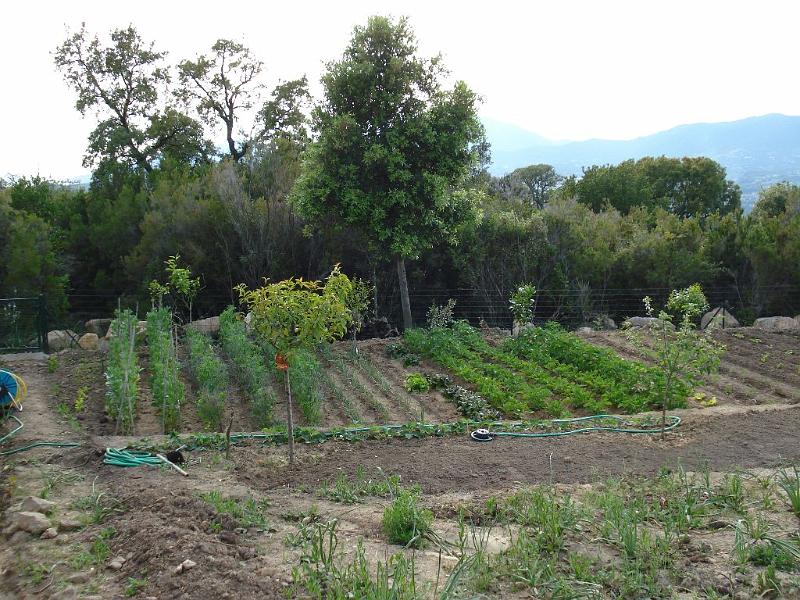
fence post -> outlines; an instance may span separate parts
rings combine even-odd
[[[46,299],[44,295],[40,294],[38,297],[38,326],[40,342],[39,345],[42,352],[49,353],[48,334]]]

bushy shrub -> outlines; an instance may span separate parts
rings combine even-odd
[[[390,542],[412,547],[422,547],[425,537],[430,531],[433,520],[433,514],[430,510],[424,509],[418,506],[419,489],[415,488],[404,488],[399,490],[391,505],[385,509],[382,522],[383,529]]]
[[[449,299],[445,305],[441,306],[434,304],[431,305],[427,312],[426,316],[429,329],[444,328],[451,326],[454,321],[454,309],[456,302],[454,299]]]

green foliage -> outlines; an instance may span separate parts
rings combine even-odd
[[[778,484],[785,493],[790,507],[795,515],[800,519],[800,471],[796,465],[791,472],[787,469],[780,471],[778,479]]]
[[[304,348],[296,352],[289,372],[289,376],[293,399],[297,404],[306,423],[310,425],[321,423],[323,397],[321,393],[319,383],[323,368],[314,353]],[[266,362],[269,366],[275,382],[280,384],[284,383],[284,373],[277,369],[275,362],[277,351],[268,343],[262,340],[262,346]]]
[[[236,498],[223,496],[221,492],[217,490],[202,493],[200,496],[204,501],[211,505],[218,514],[222,514],[229,515],[237,521],[239,527],[247,528],[251,527],[266,528],[267,522],[265,513],[268,503],[266,500],[257,500],[253,498]]]
[[[666,411],[670,406],[675,384],[689,391],[700,382],[701,377],[717,371],[724,347],[717,343],[711,337],[696,330],[692,320],[707,308],[707,301],[699,285],[694,285],[684,290],[675,290],[670,294],[667,309],[683,316],[677,328],[673,327],[672,316],[663,310],[658,315],[657,325],[649,329],[654,338],[652,348],[641,332],[636,331],[632,328],[628,330],[629,339],[635,343],[641,351],[648,355],[662,375],[659,384],[661,393],[662,423],[666,423]],[[648,317],[654,314],[650,297],[645,297],[644,302]]]
[[[449,384],[443,390],[443,395],[454,403],[462,416],[468,419],[476,421],[488,421],[495,420],[500,418],[500,412],[495,409],[479,394],[455,384]]]
[[[516,323],[525,324],[532,322],[535,307],[536,293],[536,287],[530,284],[524,284],[519,286],[510,298],[510,309]]]
[[[253,313],[253,326],[260,337],[271,345],[291,363],[299,349],[313,349],[320,344],[340,338],[345,334],[352,317],[347,303],[352,291],[352,284],[348,277],[341,273],[337,264],[323,285],[319,282],[292,278],[252,290],[242,285],[237,288],[241,299]]]
[[[249,396],[252,416],[259,427],[266,427],[272,423],[272,413],[275,402],[275,395],[268,383],[269,372],[264,358],[257,345],[248,339],[244,324],[238,319],[233,307],[228,307],[220,316],[220,337],[222,348],[233,364],[237,378]]]
[[[359,466],[353,480],[341,473],[333,484],[322,486],[319,491],[320,495],[330,500],[345,504],[353,504],[362,502],[364,497],[372,496],[379,497],[396,496],[400,488],[400,476],[384,476],[375,479],[367,478],[363,468]]]
[[[444,306],[439,306],[433,303],[429,308],[426,315],[427,324],[430,329],[441,328],[445,328],[451,326],[454,321],[454,317],[453,313],[456,302],[450,298]]]
[[[430,389],[430,385],[425,376],[419,373],[412,373],[407,376],[405,382],[405,389],[409,392],[427,393]]]
[[[115,432],[125,434],[132,433],[136,412],[137,392],[140,372],[135,348],[136,338],[137,318],[130,310],[116,311],[115,318],[110,325],[111,339],[109,345],[108,362],[106,372],[106,410],[115,423]]]
[[[302,537],[306,541],[299,567],[293,569],[293,578],[297,587],[302,589],[306,596],[319,600],[345,600],[349,598],[357,598],[367,600],[415,600],[419,597],[416,584],[416,571],[413,556],[409,559],[401,552],[394,554],[384,561],[379,560],[373,569],[366,557],[363,541],[359,539],[352,557],[342,567],[337,552],[339,544],[336,530],[337,519],[323,523],[314,523]]]
[[[392,343],[386,346],[386,355],[390,358],[402,360],[404,366],[406,367],[419,365],[420,361],[420,357],[416,353],[412,352],[402,343]]]
[[[225,401],[230,387],[228,371],[226,363],[218,357],[208,337],[194,329],[187,329],[186,336],[188,346],[190,367],[198,388],[197,405],[198,415],[207,429],[214,431],[221,431]]]
[[[184,399],[184,385],[180,378],[180,365],[177,353],[177,341],[172,322],[172,314],[166,307],[148,312],[146,319],[147,323],[146,330],[150,360],[151,384],[154,405],[159,412],[164,433],[168,433],[180,429],[180,412]]]
[[[385,509],[382,521],[382,527],[390,543],[396,543],[408,547],[422,547],[426,536],[430,532],[433,519],[432,512],[418,506],[419,490],[410,488],[403,488],[398,491],[391,504]]]

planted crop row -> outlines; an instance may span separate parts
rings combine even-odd
[[[146,319],[147,323],[146,330],[150,360],[151,386],[153,402],[159,413],[162,423],[163,431],[167,433],[179,430],[180,410],[184,397],[184,386],[179,376],[180,367],[177,352],[177,341],[172,325],[172,314],[167,308],[161,308],[148,312]]]
[[[293,401],[297,404],[306,423],[310,425],[319,424],[322,418],[321,406],[322,402],[322,396],[319,389],[319,374],[322,369],[317,359],[312,353],[305,350],[300,350],[292,357],[290,370],[288,369]],[[270,367],[273,378],[278,385],[285,386],[285,375],[283,371],[278,370],[275,363],[276,349],[267,343],[262,341],[261,346],[266,362]]]
[[[615,406],[627,412],[636,412],[661,404],[660,391],[663,387],[663,374],[658,370],[640,363],[622,359],[610,350],[593,346],[564,330],[554,322],[542,327],[525,330],[519,337],[506,340],[502,347],[504,351],[541,366],[554,373],[579,383],[597,394],[600,401],[599,408],[606,406]],[[689,392],[684,386],[675,384],[669,406],[682,406]]]
[[[197,407],[198,415],[207,429],[212,430],[221,430],[225,400],[229,387],[229,376],[226,363],[218,356],[207,336],[194,330],[187,330],[187,339],[191,371],[198,388]]]
[[[450,329],[441,328],[428,331],[418,329],[407,331],[403,339],[412,351],[428,357],[474,386],[478,392],[488,400],[492,406],[507,414],[520,414],[530,410],[546,409],[551,415],[564,415],[564,408],[558,400],[553,398],[551,391],[545,386],[525,381],[512,371],[502,366],[487,362],[480,354],[472,349]]]
[[[110,325],[111,337],[109,345],[109,354],[106,372],[106,409],[109,415],[115,422],[115,433],[132,433],[136,412],[137,391],[140,371],[135,350],[137,320],[135,315],[129,310],[116,312],[115,318]]]
[[[269,373],[264,357],[259,348],[255,343],[248,339],[244,324],[237,318],[233,308],[229,307],[220,315],[220,338],[223,350],[230,359],[234,366],[237,379],[250,397],[251,411],[254,420],[259,427],[265,427],[273,421],[273,409],[276,401],[274,393],[269,385]]]
[[[320,347],[320,354],[332,365],[336,368],[343,381],[361,397],[378,415],[382,419],[389,420],[389,413],[385,405],[376,398],[369,391],[358,378],[345,359],[340,356],[333,353],[329,346],[324,345]]]

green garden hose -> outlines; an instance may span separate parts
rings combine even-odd
[[[625,427],[596,425],[563,431],[530,433],[531,432],[515,432],[493,431],[483,428],[477,429],[470,434],[472,439],[476,441],[490,441],[495,437],[541,438],[566,436],[581,433],[604,431],[614,433],[641,434],[657,434],[675,429],[682,422],[679,416],[669,415],[667,424],[663,427],[658,426],[650,428]],[[567,419],[555,419],[550,422],[557,424],[565,424],[606,419],[610,419],[622,424],[630,424],[625,419],[617,415],[605,414],[587,416]]]
[[[158,457],[146,452],[129,450],[114,448],[107,448],[105,454],[103,461],[104,464],[122,467],[133,467],[145,465],[157,466],[165,463]]]

